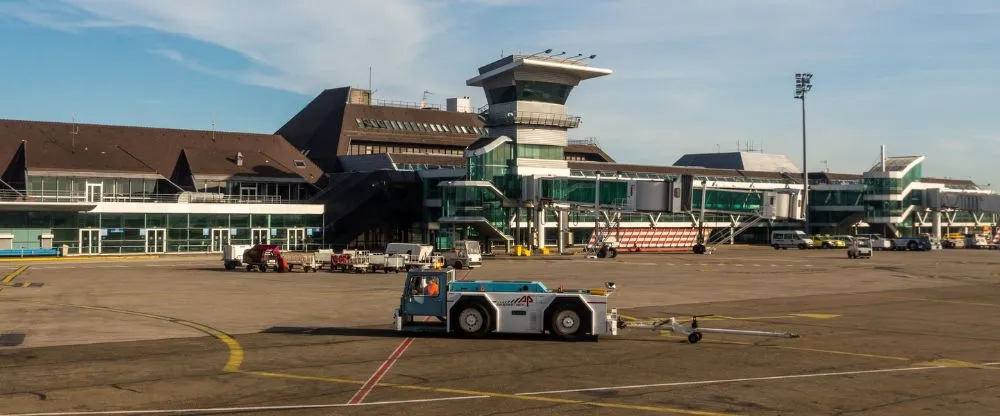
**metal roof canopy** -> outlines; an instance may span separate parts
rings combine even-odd
[[[466,81],[467,86],[482,86],[484,81],[504,73],[512,71],[516,69],[533,69],[566,73],[570,74],[582,80],[594,78],[611,74],[613,70],[602,68],[598,68],[586,66],[579,64],[570,64],[558,62],[554,62],[538,59],[515,57],[512,62],[488,71]]]

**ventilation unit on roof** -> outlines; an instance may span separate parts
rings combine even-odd
[[[236,165],[239,166],[243,166],[244,164],[244,156],[242,152],[237,152],[236,159]]]
[[[305,168],[306,166],[306,164],[304,160],[294,160],[293,162],[296,168]]]

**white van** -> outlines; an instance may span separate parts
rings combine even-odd
[[[471,269],[482,266],[482,256],[479,242],[468,240],[457,240],[452,249],[442,253],[445,266],[451,266],[459,270],[467,267]]]
[[[802,230],[777,230],[771,232],[771,246],[776,249],[783,249],[792,248],[807,249],[813,246],[813,242]]]

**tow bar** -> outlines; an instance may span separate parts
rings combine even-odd
[[[736,335],[754,336],[780,338],[798,338],[799,336],[790,332],[778,332],[709,328],[703,328],[699,327],[697,317],[705,317],[713,315],[698,315],[692,317],[691,326],[686,326],[681,324],[673,317],[664,320],[642,321],[626,321],[618,320],[618,328],[647,328],[655,331],[664,328],[673,332],[686,336],[688,341],[693,344],[698,342],[702,339],[703,333],[714,333]]]

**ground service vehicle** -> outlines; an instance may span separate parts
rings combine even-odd
[[[405,269],[405,260],[403,256],[390,254],[378,253],[368,255],[368,261],[371,267],[372,271],[382,271],[385,273],[393,272],[397,273],[400,271]]]
[[[965,248],[992,248],[986,237],[986,236],[978,234],[967,234],[964,236]]]
[[[394,328],[398,331],[420,331],[453,333],[468,337],[482,337],[490,333],[542,334],[549,333],[566,340],[577,340],[588,336],[617,335],[619,329],[629,327],[658,330],[663,327],[688,337],[689,342],[696,343],[701,339],[703,332],[710,332],[777,337],[796,337],[788,333],[699,328],[695,318],[690,327],[679,324],[674,318],[652,322],[626,322],[621,320],[616,309],[608,310],[608,299],[615,289],[614,282],[607,282],[604,289],[548,289],[542,282],[534,281],[456,281],[454,268],[440,271],[414,270],[408,272],[400,299],[400,304],[393,317]]]
[[[807,236],[803,231],[797,230],[777,230],[771,232],[771,246],[777,249],[785,249],[790,248],[807,249],[813,246],[813,240],[807,237]]]
[[[869,239],[871,245],[874,250],[889,250],[893,248],[893,240],[884,237],[880,235],[874,234],[861,234],[856,237],[864,237]]]
[[[253,246],[250,245],[228,245],[223,246],[222,255],[222,259],[226,270],[234,270],[245,265],[243,260],[244,252]]]
[[[266,272],[269,268],[278,271],[283,271],[286,267],[281,263],[280,246],[276,245],[266,245],[258,244],[249,249],[245,250],[243,257],[243,261],[247,271],[251,271],[255,268],[262,272]]]
[[[848,258],[854,259],[861,258],[871,258],[872,254],[872,247],[869,239],[863,237],[859,237],[853,239],[849,245],[847,251]]]
[[[279,252],[280,257],[284,260],[285,268],[284,272],[293,270],[297,267],[301,267],[306,272],[316,272],[320,267],[320,263],[316,260],[317,253],[295,252]]]
[[[454,247],[450,250],[442,253],[443,260],[445,265],[453,267],[460,270],[466,268],[474,268],[482,266],[482,256],[479,242],[468,240],[459,240],[455,242]]]
[[[434,246],[409,243],[389,243],[386,248],[385,253],[404,256],[406,269],[427,267],[433,264],[431,257],[434,250]]]
[[[813,244],[813,248],[833,249],[834,248],[846,248],[846,241],[840,240],[828,235],[815,235],[811,237]]]
[[[892,242],[892,250],[932,250],[941,248],[940,242],[928,235],[921,235],[917,236],[906,236],[895,239]]]

